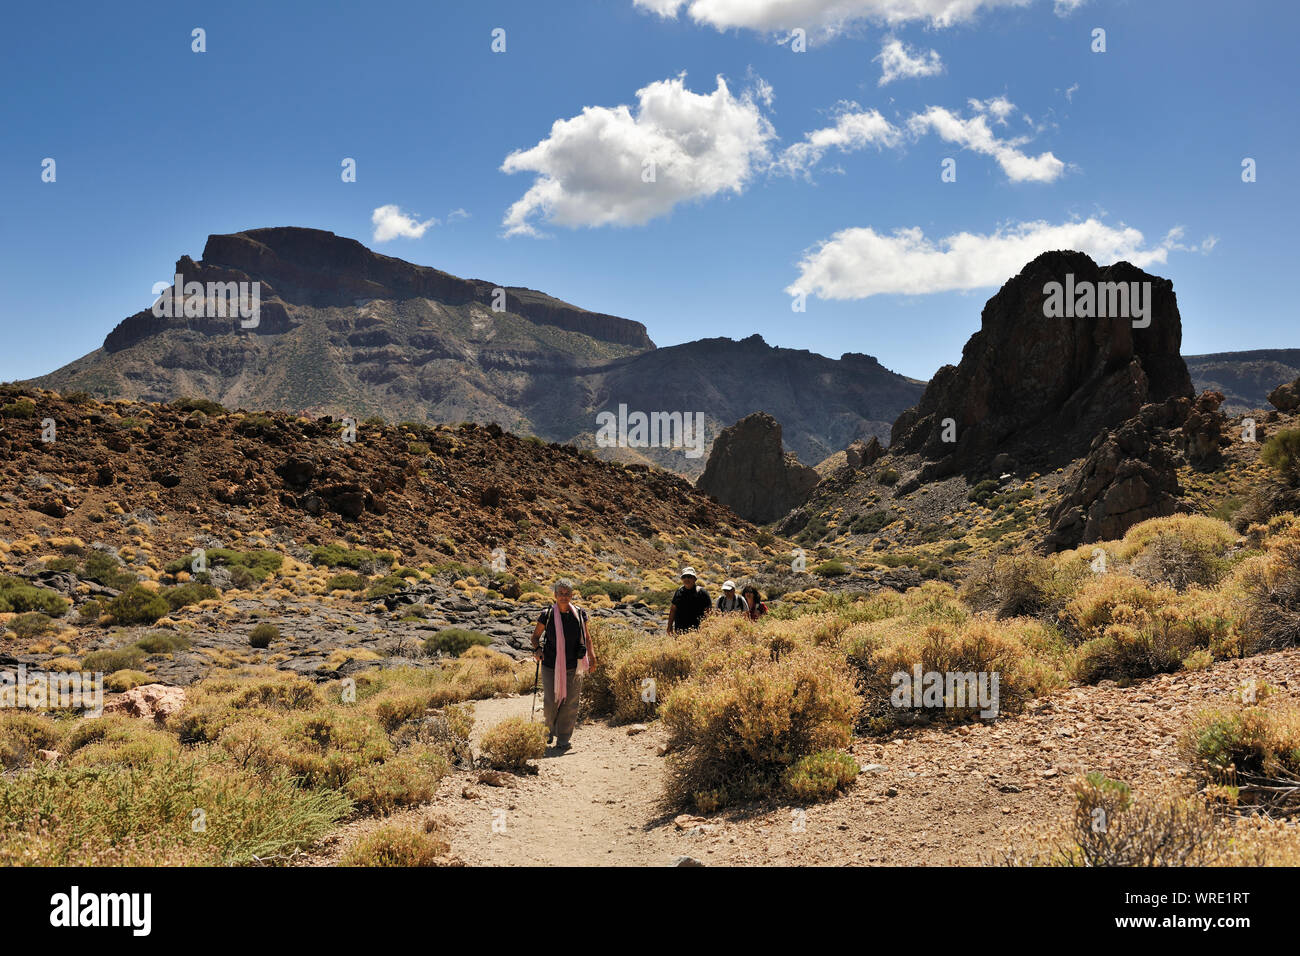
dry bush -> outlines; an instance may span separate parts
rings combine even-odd
[[[1075,803],[1069,819],[1049,833],[1040,835],[1031,848],[1003,853],[1000,863],[1014,866],[1145,867],[1160,866],[1203,866],[1227,863],[1232,842],[1210,807],[1197,797],[1164,794],[1147,801],[1135,799],[1127,785],[1094,773],[1072,782]]]
[[[709,812],[726,805],[766,796],[779,788],[789,767],[802,757],[847,746],[860,702],[840,655],[830,649],[804,645],[774,662],[756,647],[705,675],[700,672],[677,686],[662,705],[661,716],[669,732],[670,764],[668,795],[671,802]]]
[[[438,865],[450,850],[450,845],[435,832],[431,833],[390,824],[378,828],[359,839],[344,855],[339,865],[353,867],[425,867]]]
[[[518,773],[529,769],[528,761],[544,757],[547,741],[547,729],[543,724],[529,721],[520,717],[506,719],[485,731],[480,740],[480,748],[491,768]]]
[[[998,675],[996,715],[1016,713],[1026,700],[1063,685],[1059,666],[1065,652],[1059,636],[1037,621],[1003,622],[977,618],[958,625],[933,624],[920,628],[905,626],[896,621],[880,622],[859,630],[845,650],[849,663],[854,667],[864,706],[857,721],[860,728],[871,733],[888,733],[900,724],[919,720],[956,721],[979,719],[981,708],[976,700],[944,700],[941,707],[925,707],[918,700],[906,707],[896,706],[895,691],[900,673],[910,679],[919,665],[921,672],[945,675],[988,675],[990,691],[992,675]]]
[[[1289,522],[1278,525],[1278,530],[1264,540],[1266,554],[1262,560],[1252,561],[1242,570],[1241,584],[1249,605],[1248,623],[1256,639],[1254,651],[1258,652],[1276,650],[1300,644],[1300,524]]]
[[[1181,743],[1183,754],[1199,775],[1205,787],[1235,808],[1263,809],[1271,813],[1294,814],[1300,811],[1300,706],[1292,701],[1278,700],[1266,684],[1254,690],[1256,703],[1242,703],[1234,707],[1206,710],[1193,719]]]

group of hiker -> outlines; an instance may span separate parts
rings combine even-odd
[[[750,584],[737,594],[735,581],[727,580],[722,586],[722,593],[715,603],[711,603],[708,593],[699,585],[695,570],[691,567],[684,567],[681,572],[681,586],[674,592],[668,614],[667,633],[695,630],[710,611],[721,613],[741,613],[753,620],[757,620],[768,611],[756,587]]]
[[[558,756],[571,749],[571,738],[577,723],[583,675],[594,666],[595,660],[588,634],[588,612],[573,604],[574,585],[565,578],[554,585],[554,602],[538,616],[531,639],[531,647],[537,666],[534,689],[534,707],[538,681],[543,688],[543,714],[548,731],[547,754]],[[693,567],[684,567],[680,574],[681,586],[674,592],[668,613],[667,630],[669,634],[695,630],[709,613],[740,613],[756,621],[768,611],[755,585],[746,585],[738,594],[734,580],[726,580],[722,586],[722,594],[714,604],[699,583]]]

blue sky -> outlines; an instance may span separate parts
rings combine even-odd
[[[1299,346],[1293,291],[1297,68],[1293,40],[1300,18],[1292,4],[1090,0],[592,0],[588,2],[167,3],[10,5],[0,45],[3,139],[0,161],[0,282],[5,290],[0,380],[43,374],[95,348],[118,320],[146,306],[180,254],[200,255],[207,235],[282,224],[331,229],[384,253],[460,275],[540,289],[586,308],[644,321],[657,344],[758,332],[774,344],[834,355],[857,350],[920,379],[959,356],[986,299],[1037,250],[1072,245],[1106,261],[1124,257],[1174,281],[1184,322],[1184,352]],[[376,209],[387,225],[430,224],[376,242]],[[357,160],[357,182],[340,180],[343,158]],[[206,30],[206,53],[191,51],[193,28]],[[1242,182],[1243,158],[1256,160],[1257,182]],[[956,182],[940,181],[943,159],[955,159]],[[1106,52],[1092,52],[1094,28],[1105,29]],[[505,53],[492,52],[493,29],[505,30]],[[42,182],[44,158],[55,159],[56,181]],[[792,294],[803,291],[807,311],[792,312]],[[790,37],[796,26],[808,37],[804,53]]]

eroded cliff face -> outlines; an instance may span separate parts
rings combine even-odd
[[[988,468],[996,455],[1066,461],[1084,455],[1099,432],[1133,417],[1143,405],[1193,396],[1192,384],[1180,352],[1181,320],[1171,282],[1123,262],[1101,268],[1085,253],[1057,251],[1038,256],[988,300],[981,315],[981,329],[969,339],[959,365],[942,367],[930,382],[918,406],[902,414],[892,428],[892,449],[920,453],[933,463],[930,476]],[[1060,283],[1067,314],[1052,314],[1050,283]],[[1091,288],[1091,302],[1082,297]]]

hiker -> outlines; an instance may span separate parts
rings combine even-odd
[[[728,579],[722,586],[722,594],[717,601],[716,608],[720,613],[735,612],[748,613],[749,608],[743,596],[737,594],[735,582]]]
[[[747,607],[747,616],[752,620],[757,620],[767,613],[768,609],[763,601],[757,588],[753,585],[746,585],[742,590],[742,595]]]
[[[562,754],[571,748],[570,739],[577,723],[583,674],[595,664],[587,629],[588,617],[587,612],[572,603],[573,584],[563,578],[554,587],[555,603],[540,613],[531,640],[534,657],[540,664],[541,682],[544,688],[544,717],[548,730],[548,746],[552,745],[549,736],[554,735],[553,753]]]
[[[674,593],[668,614],[667,633],[691,631],[697,628],[710,607],[710,598],[703,588],[697,587],[697,578],[693,567],[684,567],[681,572],[681,585]]]

